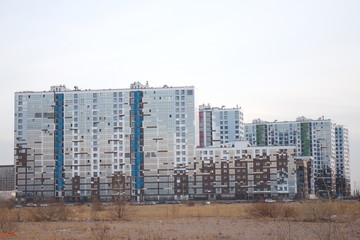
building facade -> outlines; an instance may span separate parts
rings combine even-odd
[[[349,159],[348,151],[342,151],[337,153],[336,141],[337,137],[336,125],[332,120],[321,118],[317,120],[307,119],[303,117],[299,117],[296,121],[282,122],[266,122],[258,119],[249,124],[245,124],[245,138],[254,146],[295,146],[297,156],[302,157],[312,157],[315,177],[315,190],[318,195],[326,195],[339,193],[336,184],[337,174],[342,166],[339,159]],[[337,169],[336,162],[339,162]]]
[[[335,129],[336,147],[336,186],[337,192],[339,196],[350,196],[351,194],[350,176],[349,149],[349,132],[347,127],[342,125],[336,125]]]
[[[199,146],[202,147],[212,146],[230,142],[238,141],[244,139],[244,118],[242,109],[239,107],[234,108],[216,107],[212,107],[209,105],[201,105],[199,108]]]
[[[251,147],[247,141],[238,141],[232,143],[222,144],[217,146],[198,148],[194,160],[192,169],[189,169],[188,185],[190,185],[189,192],[190,197],[209,199],[260,199],[269,197],[280,198],[288,197],[293,198],[297,192],[295,156],[295,147],[290,146],[284,147],[270,147],[266,146],[260,147]]]
[[[173,168],[187,165],[194,153],[195,141],[194,87],[174,87],[150,88],[148,84],[144,85],[136,82],[128,89],[100,90],[81,90],[77,88],[70,90],[63,86],[52,87],[50,91],[38,92],[15,92],[15,157],[17,198],[28,201],[48,197],[63,198],[69,201],[97,198],[108,199],[120,194],[130,195],[134,200],[141,200],[144,196],[173,195]]]
[[[108,201],[120,195],[129,196],[133,201],[156,200],[217,199],[254,199],[270,197],[293,197],[300,194],[303,198],[312,193],[327,194],[337,191],[346,196],[349,190],[348,145],[348,131],[344,126],[336,125],[330,120],[321,119],[315,120],[300,118],[293,122],[265,122],[258,120],[244,126],[242,109],[238,108],[229,109],[200,105],[199,118],[199,131],[196,130],[195,99],[194,87],[171,87],[165,86],[155,88],[136,82],[126,89],[82,90],[76,87],[71,90],[62,85],[51,87],[50,91],[15,93],[15,188],[18,200],[27,201],[48,198],[56,198],[68,201],[89,201],[93,199]],[[200,140],[198,149],[196,138],[198,132]],[[242,141],[244,137],[249,141]]]
[[[14,165],[0,165],[0,191],[13,191],[15,188],[15,180],[14,182],[15,176],[15,170]]]

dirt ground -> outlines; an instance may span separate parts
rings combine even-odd
[[[253,240],[260,239],[310,239],[360,239],[360,227],[359,219],[355,222],[351,224],[328,222],[307,222],[266,220],[250,219],[227,217],[186,217],[184,218],[143,218],[135,220],[106,222],[96,221],[70,222],[37,222],[19,223],[17,233],[19,237],[8,237],[3,239],[24,239],[28,240],[47,239],[133,239],[151,239],[155,240],[162,239],[245,239]]]

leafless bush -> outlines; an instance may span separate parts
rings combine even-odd
[[[13,213],[15,218],[17,222],[20,222],[22,217],[22,214],[23,210],[19,208],[14,208],[16,209],[13,209],[12,213]]]
[[[70,211],[62,204],[53,204],[48,206],[40,207],[35,207],[30,210],[32,217],[35,221],[62,221],[67,219],[70,215]]]
[[[17,223],[15,219],[11,213],[11,211],[5,208],[1,208],[3,209],[0,209],[1,214],[0,215],[0,234],[5,234],[15,232],[15,231],[17,227]]]
[[[257,204],[252,204],[248,210],[248,214],[252,217],[259,218],[266,217],[271,218],[275,218],[279,216],[279,209],[278,204],[270,203],[255,203]]]
[[[111,229],[109,225],[108,225],[103,222],[101,222],[94,224],[91,228],[92,238],[90,239],[99,240],[109,240],[113,239],[113,238],[110,232]]]
[[[167,213],[167,217],[178,217],[179,215],[179,206],[175,204],[174,205],[168,206],[166,207],[168,207],[167,210],[168,210]]]
[[[330,221],[334,218],[332,218],[336,213],[336,204],[332,203],[313,202],[309,203],[303,204],[301,211],[301,216],[303,220],[308,221]]]
[[[195,202],[192,201],[188,201],[187,204],[187,206],[191,207],[195,206]]]
[[[277,206],[280,212],[280,216],[284,218],[297,218],[298,216],[298,212],[295,206],[290,204],[281,204]]]
[[[118,220],[123,219],[125,218],[127,213],[128,213],[129,208],[128,203],[126,196],[117,196],[114,202],[116,214]]]
[[[15,206],[14,202],[10,201],[2,200],[1,198],[0,203],[0,209],[6,209],[4,208],[9,209],[10,209],[14,207]]]
[[[94,199],[91,204],[91,210],[95,212],[103,211],[104,209],[103,205],[101,203],[98,199]]]

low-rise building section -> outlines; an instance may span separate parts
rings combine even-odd
[[[239,141],[231,143],[216,146],[197,149],[194,161],[193,173],[190,179],[194,184],[192,192],[195,198],[201,196],[211,199],[255,199],[271,197],[288,197],[293,198],[297,191],[296,180],[295,147],[253,147],[249,145],[247,141]]]
[[[0,165],[0,191],[13,191],[15,188],[15,180],[14,182],[15,176],[15,170],[14,165]]]

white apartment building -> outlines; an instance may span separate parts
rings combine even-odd
[[[82,90],[76,87],[72,90],[60,85],[52,87],[50,91],[28,92],[15,92],[15,157],[17,198],[29,201],[39,198],[51,197],[64,198],[69,201],[88,200],[92,198],[108,199],[119,194],[127,194],[135,200],[141,200],[149,196],[157,197],[162,196],[168,197],[174,195],[174,169],[185,167],[193,157],[195,142],[195,122],[194,87],[163,87],[155,88],[136,82],[128,89]]]
[[[272,122],[266,122],[259,119],[255,120],[251,123],[245,125],[245,138],[254,146],[295,146],[297,156],[308,156],[313,158],[313,163],[315,175],[315,189],[318,194],[325,195],[332,193],[339,193],[336,187],[336,174],[337,170],[336,165],[337,161],[340,162],[340,152],[337,155],[336,142],[336,125],[332,120],[328,119],[320,118],[316,120],[308,119],[303,117],[299,117],[294,121],[288,121],[280,122],[276,121]],[[349,159],[348,151],[343,150],[341,153],[343,155],[343,159]],[[338,167],[339,171],[342,165],[339,162]]]
[[[349,132],[347,127],[343,125],[336,125],[335,129],[336,147],[336,185],[338,194],[344,196],[350,196],[351,194],[350,176],[349,149]]]
[[[199,108],[199,135],[200,147],[212,146],[229,142],[239,141],[244,139],[244,118],[242,109],[239,107],[234,108],[216,107],[212,107],[209,105],[201,105]]]

